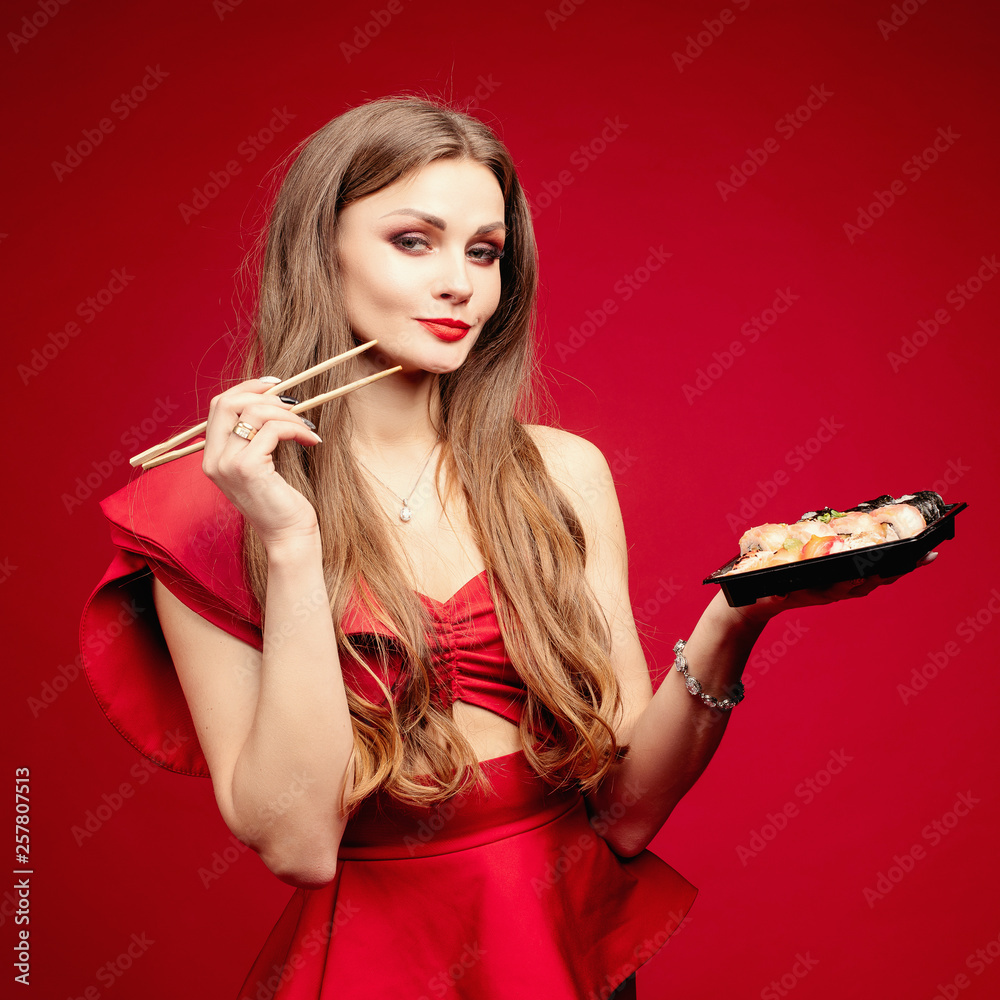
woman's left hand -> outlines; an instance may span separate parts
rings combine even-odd
[[[786,595],[779,595],[758,599],[754,604],[730,609],[749,623],[762,625],[783,611],[810,606],[828,604],[847,599],[865,597],[877,588],[896,582],[902,576],[886,577],[871,576],[866,578],[844,581],[823,589],[810,589],[794,591]],[[930,552],[916,564],[916,569],[928,565],[937,557],[938,552]]]

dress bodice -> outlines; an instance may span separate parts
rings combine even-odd
[[[485,570],[468,581],[448,601],[441,602],[422,594],[418,594],[430,617],[431,629],[428,638],[432,650],[433,674],[432,705],[445,710],[458,700],[492,711],[516,725],[519,721],[526,697],[526,688],[507,654]],[[342,620],[344,632],[355,635],[374,632],[391,637],[391,631],[365,613],[359,602],[351,602]],[[375,687],[362,670],[351,671],[346,679],[367,697],[374,697]],[[400,667],[399,656],[390,658],[390,680]]]

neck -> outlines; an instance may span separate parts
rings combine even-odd
[[[353,422],[353,444],[362,455],[374,453],[399,456],[403,460],[416,452],[425,453],[437,436],[436,424],[440,413],[437,376],[431,373],[421,371],[410,373],[400,372],[380,380],[350,395],[347,399]]]

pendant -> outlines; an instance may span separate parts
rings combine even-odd
[[[407,506],[404,500],[404,506],[401,508],[399,516],[401,521],[406,522],[410,521],[412,516],[411,509]]]

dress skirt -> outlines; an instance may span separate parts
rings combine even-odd
[[[296,889],[243,982],[239,1000],[477,1000],[609,1000],[635,997],[633,972],[656,953],[683,922],[698,890],[648,849],[630,860],[617,856],[591,824],[580,789],[553,790],[532,771],[522,750],[479,763],[491,779],[494,795],[474,789],[431,808],[412,806],[379,792],[366,800],[344,830],[335,880],[319,889]]]

